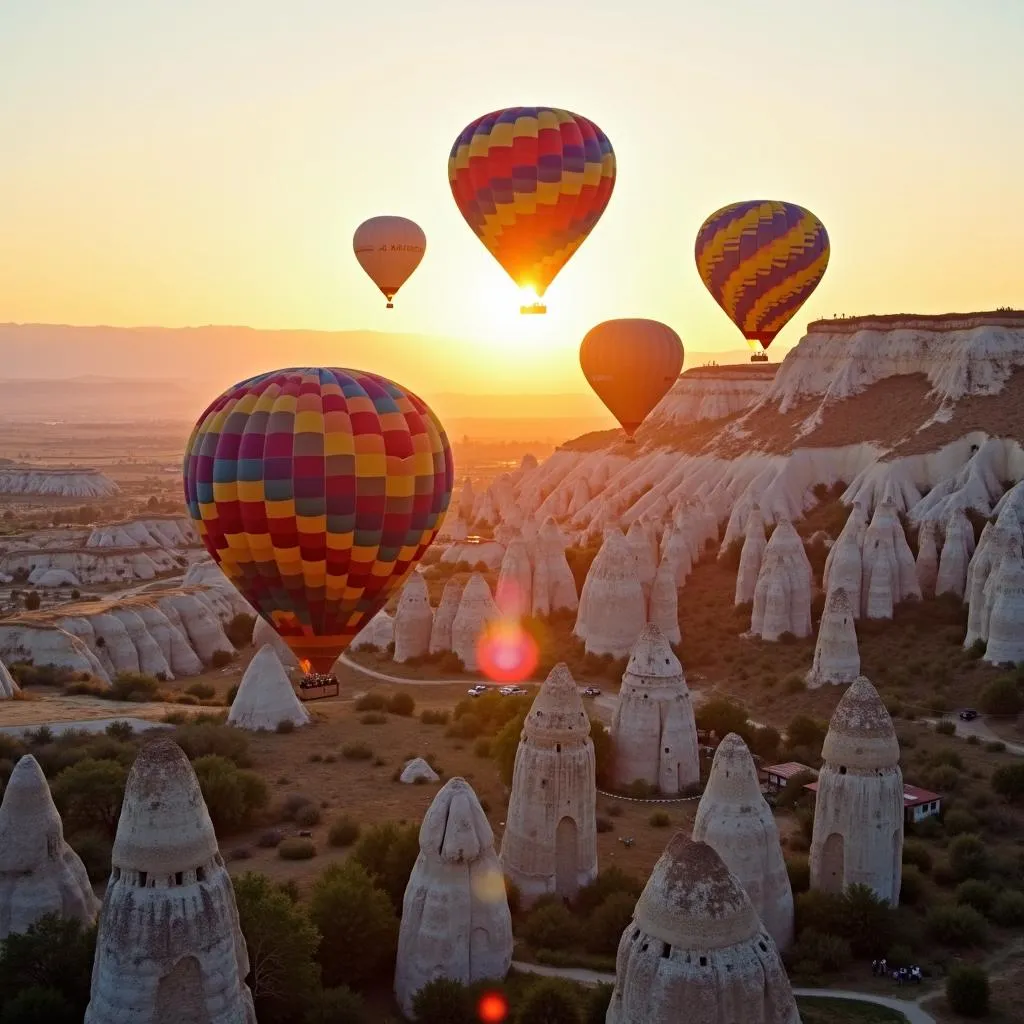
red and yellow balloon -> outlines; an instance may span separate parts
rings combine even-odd
[[[614,187],[616,170],[615,156],[607,136],[589,119],[565,110],[549,107],[511,107],[484,115],[469,123],[455,140],[448,162],[449,181],[457,206],[473,231],[522,291],[532,291],[538,300],[589,234],[607,206]],[[522,308],[522,312],[545,312],[540,302]]]
[[[454,486],[452,454],[442,425],[423,401],[391,380],[357,370],[326,368],[291,368],[265,373],[234,385],[217,398],[200,417],[187,444],[183,471],[186,502],[208,552],[256,611],[273,626],[300,660],[321,672],[328,672],[338,656],[414,569],[442,523]]]
[[[640,425],[671,388],[679,376],[684,362],[684,346],[674,330],[659,321],[635,318],[605,321],[590,330],[581,343],[579,356],[582,370],[591,387],[624,429],[628,438],[632,439]]]

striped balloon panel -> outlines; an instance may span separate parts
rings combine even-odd
[[[663,323],[647,319],[618,319],[601,323],[586,334],[580,348],[580,364],[585,376],[595,392],[630,437],[675,383],[682,369],[684,358],[683,345],[676,332]]]
[[[423,400],[383,377],[348,369],[294,368],[264,373],[231,387],[207,408],[192,431],[184,461],[185,500],[207,550],[253,607],[279,632],[296,654],[324,672],[415,567],[443,521],[453,486],[453,460],[444,429]]]
[[[705,286],[747,339],[766,348],[806,301],[825,273],[831,251],[825,227],[812,213],[794,204],[774,201],[751,201],[732,204],[711,215],[699,229],[695,247],[696,266]]]
[[[615,157],[608,137],[591,121],[567,111],[545,107],[516,107],[490,113],[470,123],[457,138],[449,156],[449,179],[455,201],[472,230],[520,287],[530,287],[540,296],[594,227],[609,202],[615,182]]]

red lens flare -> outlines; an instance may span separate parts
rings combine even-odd
[[[508,1005],[504,996],[499,993],[487,993],[482,996],[478,1005],[478,1016],[482,1024],[502,1024],[508,1017]]]
[[[498,682],[519,682],[528,678],[536,668],[539,657],[539,650],[536,642],[530,634],[524,630],[518,622],[511,620],[501,620],[492,625],[481,634],[477,646],[477,659],[480,670],[488,679]]]

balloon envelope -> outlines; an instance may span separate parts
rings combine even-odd
[[[418,266],[424,255],[426,244],[425,234],[415,222],[401,216],[377,216],[366,221],[357,228],[353,238],[354,253],[361,266],[386,297],[389,309],[396,293]]]
[[[776,201],[748,201],[729,205],[712,214],[701,227],[696,240],[695,255],[698,271],[707,289],[755,349],[767,347],[813,292],[826,270],[831,249],[825,227],[812,213],[794,204]]]
[[[632,437],[645,418],[671,388],[679,376],[684,360],[683,345],[676,332],[663,323],[647,319],[616,319],[599,324],[588,332],[580,345],[580,362],[583,372],[594,391],[622,426],[628,436]]]
[[[325,368],[289,368],[265,373],[234,385],[217,398],[200,417],[189,440],[184,461],[185,500],[207,550],[255,610],[274,627],[298,657],[324,673],[415,567],[443,521],[453,485],[452,454],[442,426],[423,401],[390,380],[357,370]]]
[[[539,298],[585,239],[608,204],[615,183],[616,161],[609,139],[592,121],[568,111],[549,107],[513,107],[487,114],[468,124],[455,141],[449,157],[449,180],[457,206],[473,231],[521,289],[532,289]]]

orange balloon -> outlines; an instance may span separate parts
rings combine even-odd
[[[580,365],[591,387],[621,425],[631,439],[643,421],[671,388],[680,374],[684,360],[683,344],[677,334],[665,324],[650,319],[617,319],[601,323],[589,331],[580,345]]]

